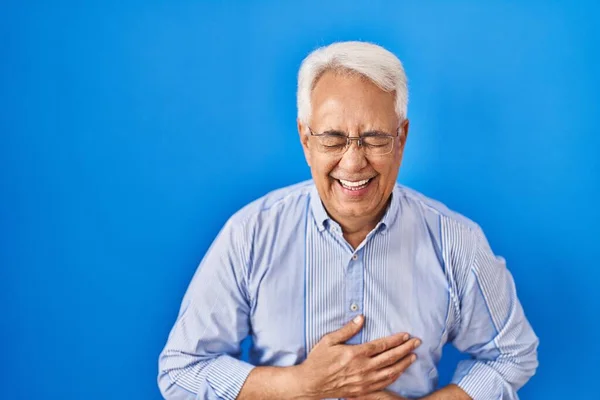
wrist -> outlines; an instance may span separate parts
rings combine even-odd
[[[319,398],[303,365],[301,364],[285,368],[284,380],[286,387],[289,388],[286,394],[286,398],[290,400],[311,400]]]

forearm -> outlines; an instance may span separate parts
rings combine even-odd
[[[248,376],[255,367],[245,362],[228,355],[224,355],[208,360],[200,360],[190,363],[189,356],[185,357],[177,351],[170,351],[161,355],[160,360],[159,387],[164,399],[194,399],[198,398],[214,400],[221,398],[231,399],[236,397]]]
[[[419,400],[472,400],[470,396],[459,387],[453,384],[451,384],[426,396]]]
[[[309,398],[304,392],[302,381],[299,377],[298,366],[292,366],[290,367],[255,367],[248,376],[236,400],[251,400],[255,399],[270,400],[308,400]]]
[[[451,383],[459,387],[472,398],[510,400],[518,399],[517,392],[535,372],[538,364],[537,359],[538,339],[525,316],[517,295],[513,278],[506,266],[503,258],[495,256],[480,228],[476,233],[478,244],[467,276],[458,291],[460,313],[459,322],[449,335],[453,344],[459,351],[468,353],[471,357],[459,363]]]

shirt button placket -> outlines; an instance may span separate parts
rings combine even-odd
[[[351,256],[349,261],[347,274],[346,275],[346,298],[348,302],[346,307],[347,315],[347,321],[364,312],[363,297],[364,282],[363,279],[364,276],[363,271],[363,263],[360,251]],[[362,330],[346,343],[353,344],[358,344],[362,342]]]

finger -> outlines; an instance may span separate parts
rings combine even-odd
[[[411,336],[407,333],[400,333],[394,335],[374,340],[357,346],[359,351],[363,354],[367,356],[374,356],[381,353],[385,352],[398,346],[406,342]]]
[[[374,370],[383,368],[394,364],[403,358],[407,357],[408,355],[421,345],[421,340],[414,338],[408,341],[407,341],[402,344],[384,352],[377,355],[371,359],[369,364],[369,368]]]
[[[398,362],[388,367],[370,373],[365,376],[363,380],[363,384],[361,392],[368,394],[381,391],[393,384],[416,359],[416,355],[411,354]]]
[[[326,340],[331,344],[337,344],[344,343],[355,335],[361,330],[364,323],[364,317],[360,314],[341,328],[324,336],[325,341]]]
[[[367,387],[367,391],[371,392],[383,389],[391,384],[402,375],[408,367],[414,363],[417,358],[415,354],[408,355],[396,363],[392,365],[372,373],[370,375],[367,380],[371,382]]]

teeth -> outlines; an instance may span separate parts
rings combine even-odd
[[[357,188],[364,185],[368,183],[370,179],[367,179],[355,182],[351,181],[348,181],[340,179],[341,180],[339,180],[342,185],[349,188]]]

